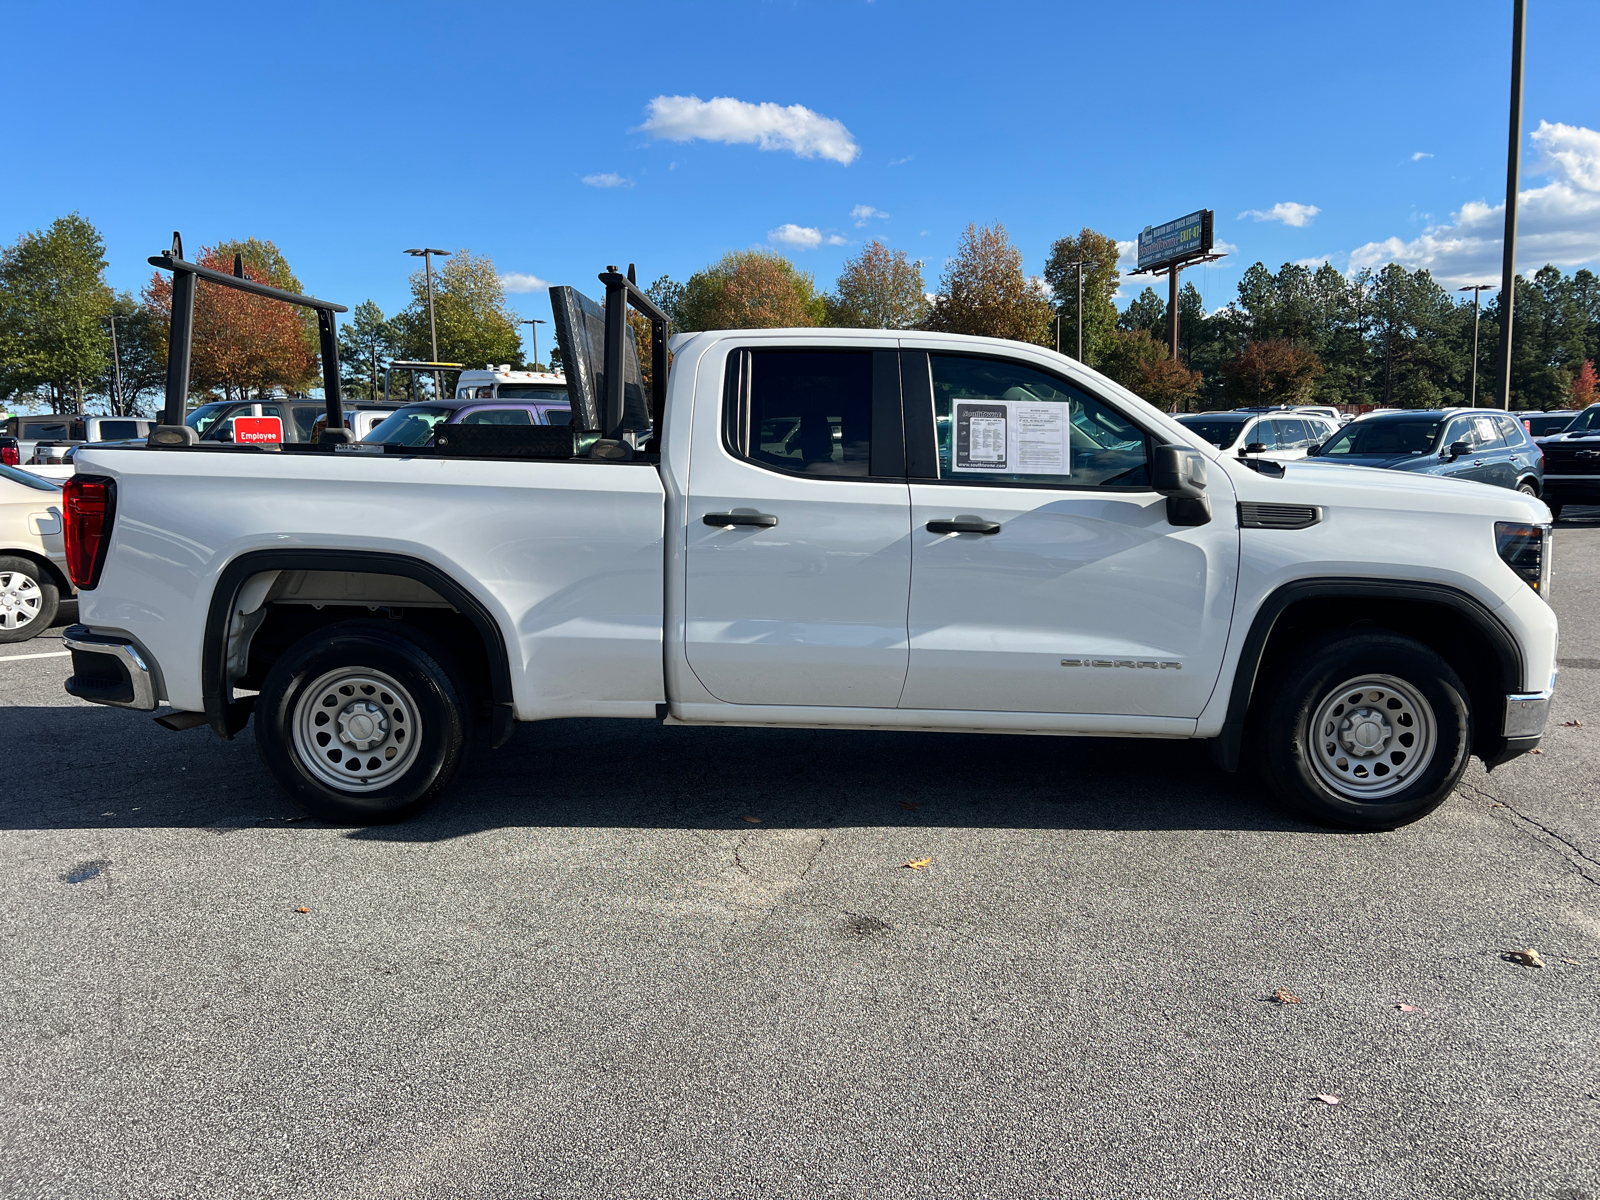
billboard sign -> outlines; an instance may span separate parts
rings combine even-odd
[[[1161,225],[1145,228],[1138,236],[1138,269],[1142,271],[1210,253],[1213,242],[1213,210],[1201,210]]]

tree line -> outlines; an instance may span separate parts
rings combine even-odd
[[[155,271],[137,298],[107,286],[104,240],[92,224],[74,212],[0,250],[0,404],[26,404],[64,413],[96,408],[118,415],[150,413],[164,398],[172,290],[170,275]],[[200,280],[197,284],[193,328],[190,402],[247,398],[276,392],[301,393],[321,385],[320,351],[314,316],[308,311]],[[461,249],[434,268],[434,312],[441,360],[476,365],[491,362],[524,366],[517,315],[507,304],[503,285],[490,258]],[[410,276],[411,304],[390,317],[369,299],[340,320],[341,385],[353,401],[377,398],[383,390],[382,368],[391,358],[432,359],[425,273]],[[301,295],[305,290],[280,249],[271,241],[252,238],[202,247],[194,262],[231,275],[237,255],[247,278]]]
[[[1088,228],[1053,242],[1038,274],[1031,275],[1002,224],[968,226],[930,293],[921,262],[874,239],[848,259],[828,292],[784,255],[766,250],[734,251],[680,282],[664,275],[646,290],[679,330],[821,326],[943,331],[1006,338],[1075,351],[1081,320],[1085,361],[1164,409],[1193,409],[1264,403],[1432,407],[1469,403],[1473,379],[1473,309],[1423,271],[1394,265],[1347,275],[1329,265],[1250,266],[1228,305],[1208,313],[1193,282],[1179,292],[1179,355],[1169,356],[1167,301],[1148,286],[1119,312],[1113,300],[1122,284],[1116,239]],[[72,213],[0,250],[0,402],[29,402],[71,412],[88,402],[122,414],[151,410],[164,390],[171,279],[157,271],[137,298],[106,286],[104,243],[91,223]],[[197,289],[192,376],[194,399],[302,391],[320,384],[316,331],[310,313],[201,281]],[[1512,406],[1536,409],[1580,405],[1597,398],[1594,360],[1600,356],[1600,278],[1586,268],[1569,275],[1548,265],[1529,278],[1517,277],[1512,359]],[[434,315],[441,361],[525,365],[518,323],[491,259],[459,249],[434,270]],[[411,275],[411,304],[391,317],[369,299],[340,321],[342,384],[354,402],[380,397],[388,360],[432,358],[424,273]],[[253,238],[203,247],[198,262],[228,272],[238,256],[248,277],[296,293],[303,288],[274,243]],[[1497,296],[1481,309],[1476,360],[1479,402],[1495,402],[1502,312]]]

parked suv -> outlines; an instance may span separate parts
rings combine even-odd
[[[1449,477],[1514,489],[1532,497],[1544,494],[1544,459],[1540,449],[1517,419],[1503,412],[1474,409],[1404,410],[1370,414],[1348,425],[1313,453],[1313,459],[1346,465],[1374,467]]]
[[[185,423],[196,430],[201,442],[232,442],[232,420],[236,417],[278,417],[282,423],[283,440],[287,442],[315,442],[322,426],[317,422],[326,420],[325,401],[305,398],[289,398],[257,401],[220,401],[201,405],[187,415]],[[347,424],[355,411],[380,409],[392,412],[399,408],[398,404],[364,403],[346,406]]]
[[[1578,413],[1561,432],[1538,439],[1537,444],[1544,455],[1545,487],[1543,495],[1553,514],[1558,518],[1565,504],[1600,504],[1600,404],[1594,404]]]
[[[542,396],[497,400],[440,400],[403,406],[361,440],[370,444],[388,444],[402,446],[421,446],[430,444],[439,426],[451,424],[500,425],[569,425],[572,419],[572,410],[564,392],[546,390]]]

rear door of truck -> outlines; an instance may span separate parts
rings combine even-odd
[[[905,469],[896,342],[852,339],[846,347],[800,338],[789,344],[760,339],[715,347],[699,371],[722,371],[720,413],[703,414],[697,402],[688,494],[685,609],[686,659],[710,694],[728,704],[894,708],[898,704],[909,664],[906,618],[911,572],[910,501]]]

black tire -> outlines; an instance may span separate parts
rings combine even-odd
[[[1518,485],[1517,489],[1520,493],[1537,499],[1539,494],[1537,487],[1533,481],[1529,480],[1524,480]]]
[[[1552,515],[1552,521],[1559,520],[1564,506],[1562,501],[1546,499],[1546,503]]]
[[[422,643],[394,624],[350,621],[318,631],[292,646],[269,671],[255,707],[257,748],[265,767],[298,805],[319,818],[341,824],[378,824],[402,820],[416,813],[443,792],[463,762],[469,712],[456,679]]]
[[[1389,830],[1421,819],[1449,798],[1465,769],[1473,739],[1467,691],[1452,668],[1434,651],[1411,639],[1385,632],[1335,633],[1306,647],[1264,700],[1266,713],[1256,750],[1270,786],[1281,799],[1313,822],[1342,828],[1368,831]],[[1313,728],[1321,725],[1320,737],[1312,741]]]
[[[16,556],[0,556],[0,643],[13,643],[29,640],[50,628],[59,608],[59,590],[49,573],[32,560]]]

